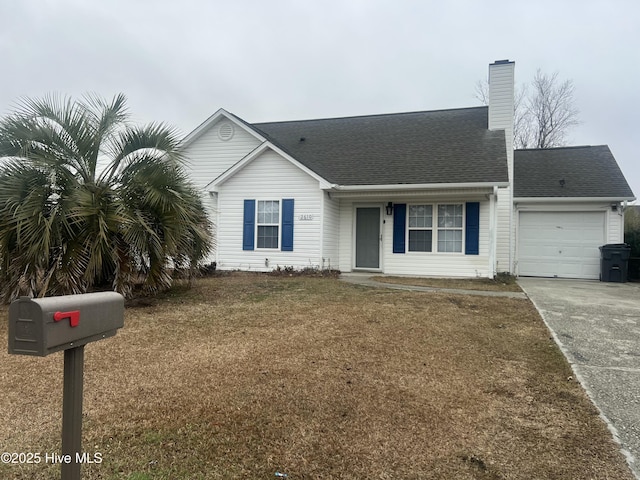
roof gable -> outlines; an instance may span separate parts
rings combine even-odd
[[[305,166],[331,183],[341,185],[378,185],[492,183],[508,182],[506,147],[504,131],[488,131],[487,126],[487,107],[470,108],[342,118],[252,124],[252,126],[268,140]]]
[[[584,197],[595,198],[599,197],[606,198],[633,199],[633,194],[608,146],[602,145],[543,149],[535,149],[515,150],[514,155],[514,197],[523,198],[548,197],[562,197],[577,198]]]
[[[298,162],[296,159],[269,142],[264,142],[241,160],[235,164],[209,184],[208,186],[215,190],[238,172],[258,158],[267,150],[271,150],[277,153],[286,160],[320,183],[320,188],[328,188],[332,186],[327,183],[325,179],[321,177],[314,172]]]
[[[265,138],[249,124],[240,118],[221,108],[213,114],[183,139],[181,146],[183,150],[187,148],[211,128],[217,124],[221,119],[226,119],[235,125],[245,130],[261,142],[265,141]]]

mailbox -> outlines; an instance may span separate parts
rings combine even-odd
[[[85,294],[60,296],[34,299],[27,297],[22,297],[12,302],[9,309],[8,350],[10,354],[44,356],[58,351],[72,348],[115,335],[117,330],[124,326],[124,297],[116,292],[100,292]]]

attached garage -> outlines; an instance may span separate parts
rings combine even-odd
[[[515,237],[512,244],[515,248],[514,270],[517,275],[599,280],[600,276],[600,245],[623,243],[624,204],[635,199],[608,146],[591,146],[514,150],[514,229]]]
[[[604,211],[569,212],[555,211],[551,212],[519,211],[517,256],[518,260],[518,274],[524,276],[595,279],[599,279],[600,267],[600,255],[599,246],[605,244],[606,216]]]

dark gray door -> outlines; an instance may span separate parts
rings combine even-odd
[[[379,262],[380,254],[380,207],[363,207],[356,209],[356,268],[367,268],[378,269],[380,266]]]

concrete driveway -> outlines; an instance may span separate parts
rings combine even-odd
[[[618,439],[636,477],[640,479],[640,283],[607,283],[592,281],[558,279],[520,278],[518,282],[540,312],[572,366],[577,377],[603,415],[614,435]]]

